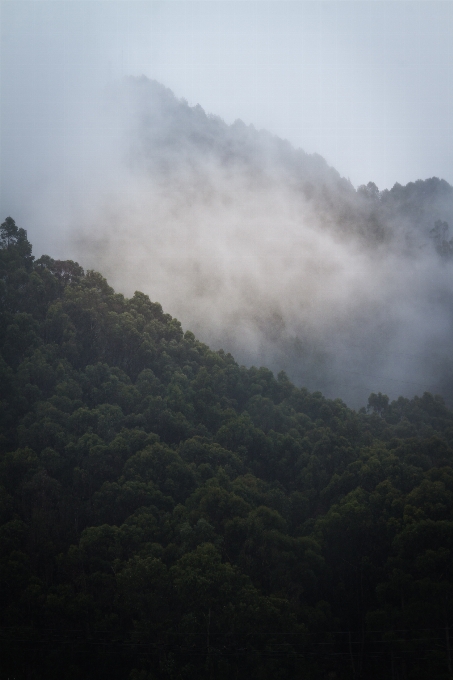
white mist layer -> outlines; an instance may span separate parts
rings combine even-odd
[[[351,210],[358,210],[357,195],[329,168],[310,156],[300,178],[281,162],[271,137],[263,134],[258,145],[247,141],[258,134],[237,123],[238,137],[244,136],[244,146],[236,145],[228,157],[216,147],[216,124],[221,134],[223,124],[171,99],[154,104],[152,96],[162,97],[161,91],[130,96],[135,84],[117,93],[110,131],[90,158],[89,180],[77,192],[85,198],[75,210],[70,230],[73,254],[85,267],[99,269],[116,289],[130,296],[136,289],[144,291],[210,346],[230,351],[239,362],[285,370],[297,384],[323,391],[328,397],[341,397],[353,406],[363,405],[371,391],[383,391],[393,398],[427,391],[449,394],[445,379],[451,374],[452,298],[453,270],[449,263],[441,263],[424,235],[415,235],[409,248],[406,227],[370,247],[359,234],[336,228],[335,210],[307,197],[298,184],[308,178],[317,187],[323,187],[343,205],[351,201]],[[205,118],[212,130],[194,134]]]
[[[30,201],[30,209],[42,222],[51,212],[54,244],[45,243],[50,255],[77,259],[84,267],[99,270],[116,290],[128,295],[140,289],[214,349],[229,351],[241,363],[267,366],[275,371],[285,370],[293,381],[332,398],[340,397],[353,407],[363,406],[370,392],[383,391],[393,398],[431,391],[452,398],[453,262],[440,259],[432,246],[428,231],[405,216],[390,212],[384,227],[377,225],[372,200],[363,198],[319,157],[293,150],[289,144],[237,122],[230,127],[199,109],[177,101],[167,90],[145,79],[131,80],[111,92],[106,102],[74,112],[74,134],[66,141],[63,178],[56,173]],[[453,213],[453,206],[440,203],[431,208],[435,217]],[[63,229],[58,237],[55,226],[59,219]]]

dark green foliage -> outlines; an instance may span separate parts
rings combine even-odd
[[[0,552],[2,677],[154,680],[169,678],[377,678],[451,678],[450,627],[453,615],[453,415],[440,398],[430,395],[391,402],[382,393],[370,395],[368,408],[358,412],[291,384],[283,372],[276,379],[268,369],[239,367],[229,353],[211,351],[141,292],[128,299],[115,293],[98,272],[85,273],[76,263],[55,261],[45,256],[34,262],[26,234],[9,218],[1,225],[0,488]],[[366,200],[373,200],[373,187],[367,187]]]

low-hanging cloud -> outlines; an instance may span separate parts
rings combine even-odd
[[[285,370],[297,384],[323,391],[328,397],[340,397],[353,406],[362,406],[371,391],[410,396],[428,390],[453,399],[451,346],[453,338],[453,268],[445,226],[440,245],[432,232],[436,222],[452,224],[453,211],[452,188],[437,179],[380,193],[372,184],[357,191],[321,158],[293,148],[289,143],[237,121],[232,127],[177,98],[162,86],[145,78],[129,79],[111,89],[103,102],[87,113],[67,144],[65,190],[54,177],[35,203],[36,214],[42,216],[63,198],[66,251],[54,255],[77,258],[84,267],[100,270],[116,289],[128,295],[142,289],[206,343],[233,353],[238,362]]]
[[[71,229],[74,252],[84,266],[99,269],[117,289],[129,295],[136,289],[143,290],[209,345],[229,351],[241,362],[286,370],[294,381],[359,406],[371,391],[383,391],[393,397],[431,391],[451,397],[452,286],[453,265],[436,252],[430,231],[436,219],[452,216],[451,186],[437,182],[431,194],[421,182],[424,210],[411,214],[415,199],[398,199],[398,190],[381,194],[372,186],[357,192],[318,156],[309,156],[265,132],[260,132],[239,122],[227,127],[221,120],[175,99],[167,89],[145,79],[128,79],[110,97],[111,147],[105,145],[83,212]]]

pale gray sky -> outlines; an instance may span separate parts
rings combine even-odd
[[[453,184],[453,2],[423,1],[298,2],[274,1],[119,1],[1,1],[2,207],[7,211],[23,198],[26,184],[34,187],[57,171],[67,146],[73,144],[74,128],[93,125],[90,108],[105,83],[122,75],[144,75],[157,79],[192,104],[200,103],[206,111],[221,116],[228,124],[238,118],[286,138],[309,153],[317,152],[355,185],[374,180],[380,188],[438,175]]]

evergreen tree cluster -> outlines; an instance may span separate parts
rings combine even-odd
[[[0,442],[1,678],[114,680],[217,679],[452,679],[450,627],[453,616],[453,414],[440,397],[429,395],[390,402],[384,394],[371,395],[366,409],[355,412],[342,403],[295,387],[282,372],[276,378],[268,369],[240,367],[229,353],[211,350],[144,294],[136,292],[130,300],[115,292],[98,272],[84,271],[76,262],[33,257],[26,233],[8,217],[1,226],[0,257]]]

